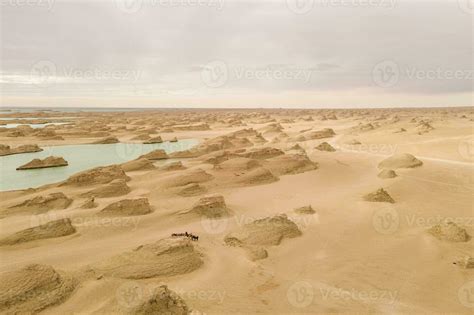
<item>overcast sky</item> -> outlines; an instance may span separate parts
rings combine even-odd
[[[48,106],[231,107],[377,107],[400,106],[472,106],[473,86],[473,0],[269,0],[265,1],[199,0],[130,0],[104,1],[1,0],[1,106]]]

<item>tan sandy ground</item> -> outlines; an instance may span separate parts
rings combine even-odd
[[[128,167],[124,180],[110,184],[111,178],[100,176],[100,184],[89,177],[83,185],[50,185],[39,189],[0,193],[0,238],[62,218],[69,218],[77,232],[59,237],[39,238],[13,245],[0,246],[0,282],[14,271],[21,284],[27,274],[19,269],[32,264],[49,265],[38,269],[48,271],[47,280],[62,274],[75,280],[71,291],[58,297],[57,288],[46,281],[35,286],[34,279],[47,277],[41,274],[32,278],[35,294],[29,294],[8,283],[1,288],[7,292],[18,292],[28,302],[10,306],[7,310],[38,310],[38,297],[44,314],[139,313],[158,309],[180,313],[191,311],[213,314],[244,313],[294,314],[315,313],[412,313],[423,314],[444,313],[471,314],[474,306],[474,269],[472,265],[457,263],[474,256],[473,192],[474,188],[473,108],[458,109],[314,110],[182,111],[78,114],[71,126],[56,126],[49,128],[65,140],[52,140],[27,130],[24,136],[7,136],[11,131],[0,131],[0,143],[14,147],[25,144],[51,145],[89,143],[113,136],[124,142],[143,143],[146,139],[161,136],[163,140],[193,138],[202,141],[190,158],[153,161],[154,169],[145,160]],[[410,153],[423,163],[407,169],[387,162],[397,177],[378,177],[382,160],[399,153]],[[51,210],[14,207],[29,199],[60,192],[74,201],[70,204],[51,201]],[[127,207],[118,215],[100,213],[113,202],[146,198],[152,210],[136,213]],[[365,196],[383,188],[395,202],[365,201]],[[223,240],[230,235],[259,240],[235,247]],[[172,238],[171,234],[185,232],[200,236],[197,242],[184,237]],[[289,221],[272,218],[284,213],[298,227],[288,234]],[[86,209],[80,207],[91,198],[93,190],[97,207]],[[314,149],[324,141],[336,150],[327,152]],[[18,301],[10,295],[0,298],[0,312],[7,312],[1,301]],[[117,183],[124,187],[116,193],[106,193]],[[162,167],[180,159],[183,166]],[[294,210],[311,205],[313,213]],[[428,229],[439,224],[448,228]],[[166,304],[156,296],[166,296]],[[211,196],[223,196],[219,198],[200,200]]]

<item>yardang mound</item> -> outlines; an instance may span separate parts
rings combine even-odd
[[[131,279],[142,279],[156,277],[172,276],[189,273],[199,268],[203,263],[201,255],[195,248],[193,244],[189,239],[181,238],[166,238],[158,241],[152,244],[142,245],[131,251],[120,254],[98,264],[94,269],[111,276],[115,277]]]
[[[379,178],[386,179],[393,178],[397,177],[396,171],[388,169],[383,169],[378,175]]]
[[[44,196],[37,196],[31,199],[29,199],[19,204],[10,207],[11,211],[7,210],[7,212],[20,212],[39,213],[43,213],[52,210],[60,210],[65,209],[71,204],[73,200],[69,198],[65,195],[60,192],[58,193],[52,193],[48,195]]]
[[[244,225],[241,229],[227,235],[224,240],[228,245],[237,246],[256,245],[260,246],[273,245],[279,245],[284,238],[293,238],[302,235],[302,233],[294,222],[288,219],[285,214],[268,218],[260,219]]]
[[[14,245],[31,241],[43,239],[53,238],[65,236],[73,234],[77,231],[71,223],[70,219],[66,218],[53,221],[47,223],[36,227],[26,229],[18,232],[12,235],[0,240],[0,245]]]
[[[434,226],[428,229],[428,234],[429,233],[438,239],[451,242],[464,242],[469,241],[470,237],[466,230],[460,227],[453,222],[448,221]]]
[[[324,142],[315,147],[315,149],[320,150],[318,151],[334,152],[337,150],[329,144],[330,143]]]
[[[68,163],[64,158],[60,157],[51,156],[42,160],[40,159],[34,159],[31,161],[15,169],[18,170],[38,169],[40,168],[59,167],[68,165]]]
[[[414,156],[410,154],[405,153],[403,154],[397,154],[390,157],[386,159],[379,163],[378,167],[381,168],[391,169],[406,168],[412,168],[422,166],[423,162],[419,160]]]
[[[110,165],[112,166],[99,167],[84,171],[80,172],[69,177],[63,184],[64,185],[86,186],[98,184],[105,184],[110,182],[116,179],[122,179],[126,181],[130,181],[130,177],[128,177],[120,166],[116,165]]]
[[[382,188],[381,188],[376,191],[377,192],[370,193],[364,196],[364,200],[366,201],[373,202],[382,202],[395,203],[395,200],[389,195],[387,191],[386,191]]]
[[[96,188],[82,195],[88,197],[98,197],[103,198],[121,196],[127,194],[131,191],[125,180],[121,179],[116,179],[107,184]]]
[[[108,205],[104,209],[100,211],[100,214],[111,215],[124,216],[145,215],[151,213],[152,209],[149,203],[147,198],[141,198],[137,199],[126,199],[118,201]]]
[[[229,215],[229,213],[223,196],[219,195],[215,195],[211,196],[201,197],[198,202],[193,205],[193,207],[186,213],[194,213],[199,215],[199,216],[211,218],[217,218]]]
[[[31,264],[19,270],[0,274],[0,312],[10,314],[30,314],[39,312],[46,308],[60,303],[68,298],[76,287],[76,281],[71,277],[67,275],[58,273],[50,266],[45,265]]]

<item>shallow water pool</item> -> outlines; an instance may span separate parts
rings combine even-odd
[[[103,144],[67,145],[60,146],[42,147],[45,150],[41,152],[12,155],[0,157],[0,191],[32,188],[61,181],[78,172],[95,167],[121,163],[131,160],[156,149],[162,149],[169,153],[189,149],[199,142],[194,139],[185,139],[174,143],[166,142],[159,144],[133,144],[129,143]],[[17,171],[16,168],[30,161],[35,158],[44,158],[50,156],[56,156],[63,157],[69,164],[69,166],[49,168]]]

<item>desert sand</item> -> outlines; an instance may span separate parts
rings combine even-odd
[[[105,165],[77,173],[63,181],[22,190],[0,192],[0,313],[85,314],[241,314],[258,313],[273,314],[346,313],[369,314],[435,313],[472,314],[474,297],[474,221],[473,217],[474,163],[473,108],[468,108],[405,109],[276,110],[159,110],[116,112],[78,112],[63,125],[49,125],[40,129],[24,127],[0,128],[0,156],[0,160],[39,151],[44,147],[75,144],[158,143],[197,138],[199,145],[168,154],[159,149],[119,165]],[[25,117],[33,117],[42,123],[50,123],[49,117],[72,116],[68,113],[10,113],[0,114],[26,124]]]

